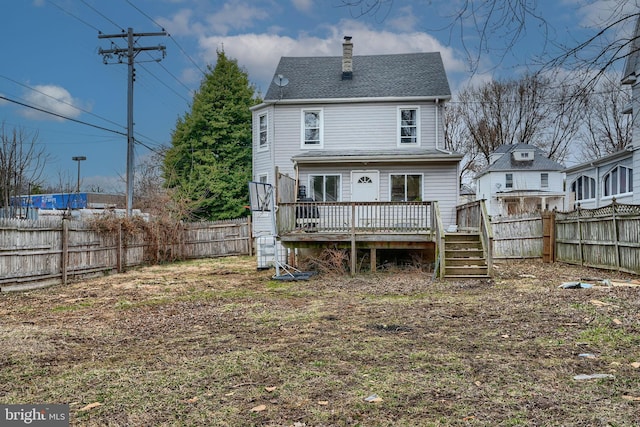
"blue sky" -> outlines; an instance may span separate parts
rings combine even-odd
[[[18,128],[36,137],[51,157],[45,168],[45,180],[50,183],[75,182],[78,167],[72,156],[87,156],[81,164],[81,189],[99,188],[105,191],[123,191],[126,165],[126,137],[112,131],[126,133],[127,65],[121,64],[105,65],[98,49],[110,49],[110,40],[98,39],[98,32],[116,34],[130,27],[136,32],[168,32],[171,37],[142,37],[138,46],[166,45],[166,55],[161,62],[154,62],[157,52],[140,53],[137,58],[134,98],[135,136],[146,146],[136,145],[136,160],[149,156],[150,148],[170,144],[171,133],[178,118],[188,112],[193,91],[198,88],[207,64],[214,65],[216,50],[221,48],[247,70],[250,79],[264,94],[280,56],[311,56],[340,55],[343,35],[353,36],[354,55],[441,51],[453,91],[472,81],[522,73],[550,44],[545,45],[542,26],[533,21],[518,44],[503,57],[497,51],[481,52],[479,71],[471,75],[459,31],[441,30],[455,0],[386,0],[377,14],[358,16],[358,10],[340,6],[340,0],[6,0],[0,20],[3,60],[0,69],[0,96],[106,129],[101,129],[43,113],[0,99],[0,119],[7,129]],[[557,0],[539,5],[540,13],[552,27],[550,35],[554,42],[571,44],[590,33],[589,25],[609,9],[615,0],[588,1],[584,0]],[[472,47],[477,40],[472,29],[466,28],[464,41]],[[496,48],[504,45],[499,36],[489,40]],[[124,39],[113,39],[120,48],[125,47]]]

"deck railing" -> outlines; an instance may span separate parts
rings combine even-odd
[[[299,231],[326,233],[413,233],[428,234],[434,231],[432,208],[434,203],[428,201],[423,202],[308,202],[282,203],[278,204],[277,219],[278,235]]]

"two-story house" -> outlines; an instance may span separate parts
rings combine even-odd
[[[317,57],[282,57],[263,102],[253,108],[253,180],[272,184],[280,191],[278,176],[287,175],[295,183],[297,199],[316,203],[304,212],[312,212],[317,219],[307,219],[304,225],[306,233],[300,233],[301,219],[286,218],[286,212],[299,215],[302,210],[283,204],[292,199],[291,195],[278,194],[278,240],[289,248],[316,245],[338,245],[344,241],[357,248],[373,248],[372,259],[375,264],[375,247],[410,247],[427,240],[432,244],[435,200],[445,227],[455,221],[455,209],[459,191],[459,163],[462,155],[445,150],[442,107],[451,94],[440,53],[416,53],[358,56],[353,54],[353,44],[350,37],[344,37],[343,56]],[[255,212],[253,224],[259,258],[272,228],[271,212]]]
[[[488,212],[492,216],[503,216],[554,209],[564,210],[564,166],[548,158],[542,150],[530,144],[506,144],[498,147],[490,156],[490,165],[476,175],[476,198],[485,200]]]

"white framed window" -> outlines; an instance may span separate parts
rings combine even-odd
[[[314,201],[340,201],[341,175],[309,175],[309,187],[311,190],[311,196]]]
[[[509,188],[512,189],[513,187],[513,174],[511,173],[506,173],[505,176],[505,188]]]
[[[422,201],[422,188],[423,174],[390,174],[390,201]]]
[[[595,188],[596,184],[595,179],[584,175],[582,175],[575,180],[571,185],[571,190],[575,195],[575,200],[584,200],[595,199]]]
[[[268,183],[268,174],[264,173],[258,175],[258,182],[263,183]]]
[[[610,171],[604,176],[603,183],[603,193],[604,197],[611,197],[623,194],[628,194],[633,192],[633,169],[623,166],[617,166]]]
[[[420,145],[420,128],[419,124],[420,112],[419,107],[398,107],[398,146],[413,146]]]
[[[314,109],[312,110],[302,110],[302,127],[301,144],[302,148],[323,148],[323,109]]]
[[[549,174],[547,173],[541,173],[540,177],[541,179],[541,185],[540,183],[541,188],[548,188],[549,186]]]
[[[267,112],[258,116],[259,127],[258,134],[259,132],[258,145],[258,149],[264,149],[268,148],[269,143],[268,138],[268,117]]]

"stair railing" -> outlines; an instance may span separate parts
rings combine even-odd
[[[480,236],[482,241],[483,251],[487,265],[487,274],[492,277],[493,274],[493,234],[490,219],[486,207],[485,200],[480,200]]]
[[[434,276],[436,275],[441,278],[444,277],[445,271],[445,239],[444,241],[445,232],[439,209],[439,205],[437,201],[433,201],[433,219],[434,223],[433,228],[435,230],[436,244],[436,266],[434,270]]]

